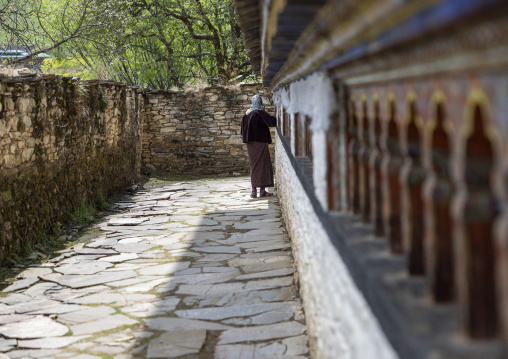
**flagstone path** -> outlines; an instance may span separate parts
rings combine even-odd
[[[134,196],[125,196],[96,227],[96,234],[59,253],[58,257],[25,270],[0,295],[0,358],[70,358],[83,359],[106,358],[195,358],[200,359],[309,358],[305,321],[300,298],[294,284],[292,258],[289,239],[280,217],[280,209],[276,197],[249,199],[249,180],[244,178],[189,181],[137,192]]]

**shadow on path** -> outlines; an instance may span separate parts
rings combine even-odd
[[[114,205],[116,213],[105,218],[98,224],[99,234],[87,243],[80,243],[41,266],[29,268],[0,298],[0,353],[10,358],[144,358],[215,358],[220,359],[267,358],[308,358],[308,347],[301,301],[294,285],[293,268],[289,239],[282,223],[277,197],[249,199],[250,184],[248,178],[187,181],[139,192]]]

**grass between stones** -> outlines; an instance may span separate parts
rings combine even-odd
[[[161,250],[163,249],[163,245],[160,245],[153,247],[145,251],[146,252],[157,250]]]
[[[140,323],[135,323],[137,324],[123,325],[115,328],[91,334],[91,337],[89,338],[84,339],[84,341],[92,341],[99,338],[104,337],[121,332],[127,329],[130,329],[136,327],[140,325]],[[125,316],[128,316],[123,313],[119,312],[114,314],[121,314]],[[139,320],[139,318],[130,318],[132,319]]]

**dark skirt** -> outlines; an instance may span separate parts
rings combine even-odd
[[[268,144],[259,142],[248,142],[247,146],[250,168],[251,181],[252,187],[273,187],[274,185],[273,172],[270,155]]]

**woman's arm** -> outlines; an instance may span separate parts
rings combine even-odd
[[[263,120],[268,127],[274,127],[277,125],[277,121],[276,117],[272,116],[265,111],[262,111],[262,112],[261,116]]]

